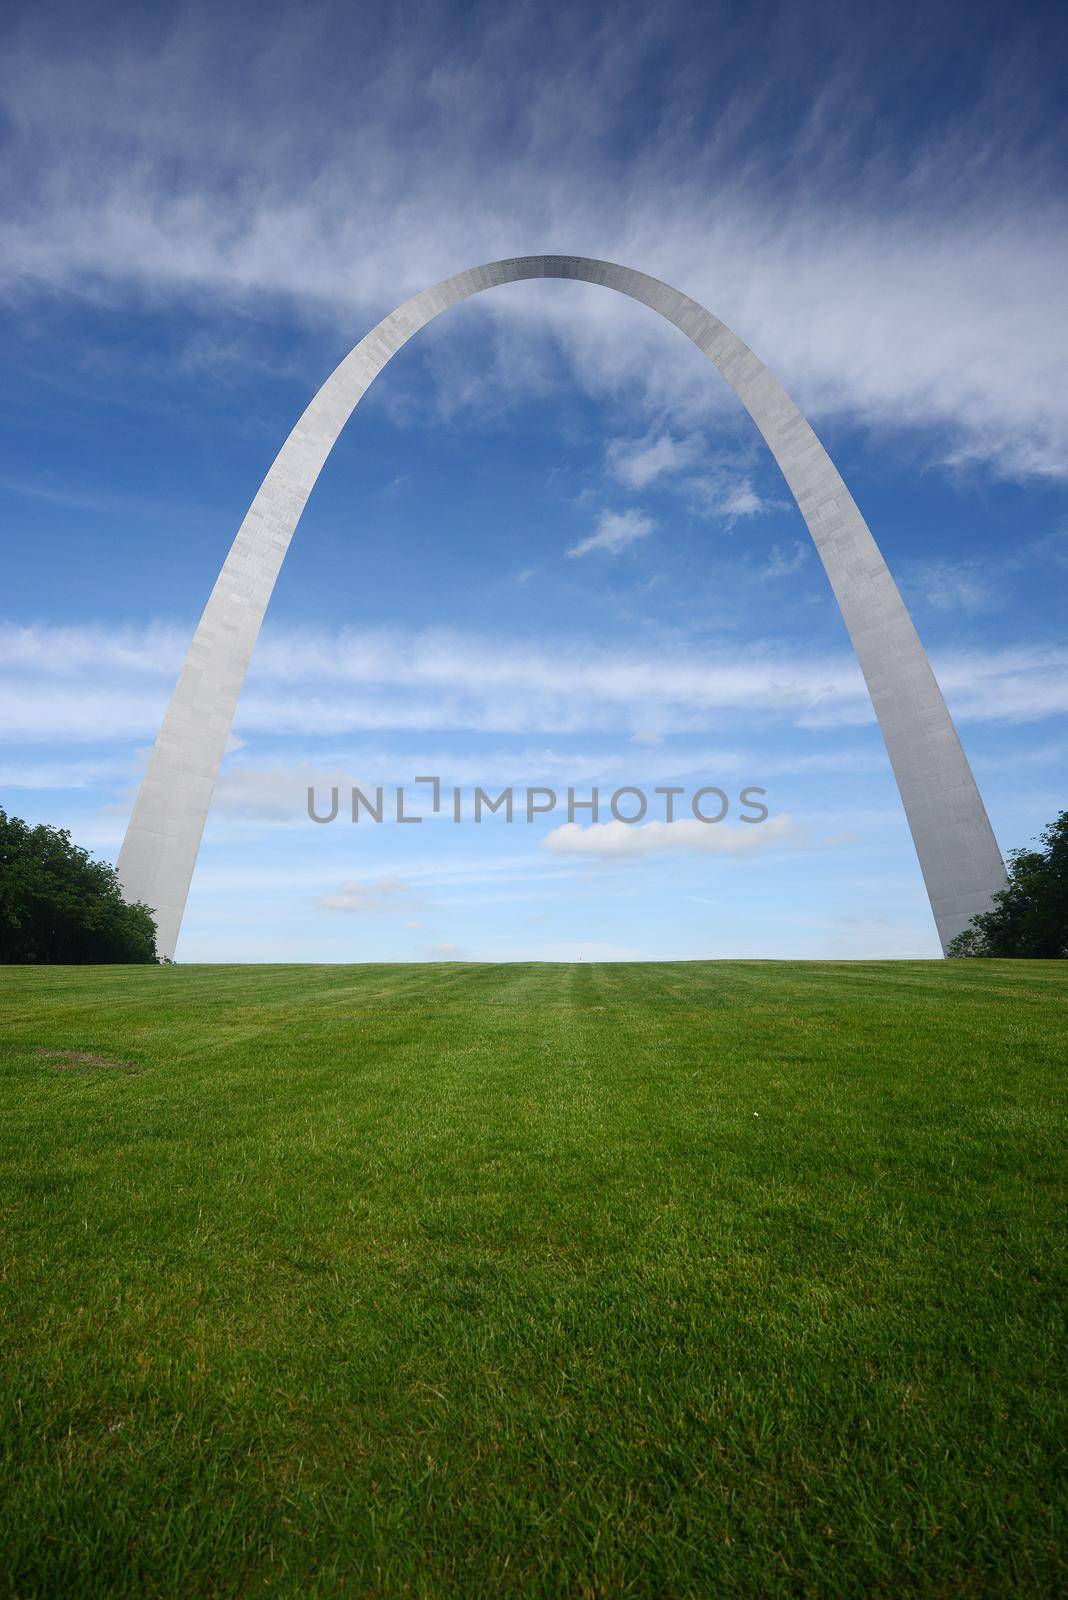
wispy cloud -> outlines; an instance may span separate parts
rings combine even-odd
[[[426,946],[421,953],[420,959],[429,962],[463,962],[478,959],[472,955],[463,947],[451,942],[443,942]]]
[[[1022,477],[1068,473],[1068,274],[1068,234],[1054,109],[1064,38],[1022,15],[982,56],[960,51],[967,20],[958,8],[909,8],[907,23],[869,10],[860,28],[842,31],[837,7],[731,9],[665,5],[655,15],[624,0],[613,6],[502,11],[325,6],[268,9],[252,31],[225,8],[181,7],[161,20],[119,9],[57,29],[48,10],[28,9],[12,24],[0,76],[7,158],[0,200],[0,281],[7,295],[78,294],[100,300],[181,300],[208,324],[220,303],[256,357],[265,314],[282,301],[316,327],[341,324],[354,336],[407,294],[476,260],[552,247],[623,260],[675,283],[727,319],[817,417],[906,430],[930,459]],[[506,349],[519,329],[529,371],[540,370],[537,341],[569,363],[589,389],[658,408],[668,424],[722,407],[729,397],[696,354],[644,312],[598,291],[542,286],[501,291],[487,315]],[[635,156],[629,112],[639,99],[656,134]],[[656,439],[632,473],[659,471]],[[953,62],[957,99],[947,108],[945,63]],[[501,363],[500,395],[515,387],[510,362]]]
[[[597,518],[597,532],[567,549],[568,558],[578,558],[594,552],[601,552],[614,555],[638,541],[645,538],[654,530],[656,523],[651,517],[633,509],[620,512],[605,510]]]
[[[518,639],[449,629],[400,630],[269,629],[261,641],[237,713],[239,735],[320,738],[386,729],[439,733],[446,729],[515,734],[597,732],[695,732],[735,714],[746,721],[814,728],[870,724],[873,714],[856,660],[847,651],[807,653],[760,645],[728,652],[681,638],[669,650],[605,648],[567,638]],[[192,630],[48,629],[0,628],[0,735],[25,742],[143,741],[154,736]],[[963,722],[1032,722],[1068,710],[1068,650],[1057,644],[939,652],[933,662],[952,711]]]
[[[726,467],[719,467],[685,479],[685,488],[692,502],[706,516],[723,521],[730,529],[740,520],[759,516],[779,507],[781,502],[762,496],[755,487],[752,476]]]
[[[792,817],[784,813],[759,824],[707,824],[691,819],[633,824],[614,821],[584,826],[574,823],[565,824],[547,834],[542,841],[542,848],[559,855],[579,855],[615,860],[631,860],[665,852],[683,852],[745,856],[788,845],[796,847],[801,843],[801,835]]]
[[[693,466],[700,458],[704,447],[699,436],[675,437],[665,431],[638,439],[618,438],[610,441],[606,451],[606,464],[610,475],[627,488],[638,491],[659,479],[672,476]]]
[[[346,879],[333,891],[318,898],[317,906],[331,912],[375,914],[403,908],[410,911],[418,904],[408,883],[394,875],[386,875],[369,881]],[[408,926],[417,925],[409,921]]]
[[[981,566],[971,561],[924,560],[907,563],[902,572],[902,585],[908,595],[917,598],[933,610],[974,616],[998,605],[998,593],[992,578],[998,566],[996,559]]]
[[[26,624],[0,621],[0,670],[13,667],[48,677],[66,678],[80,674],[86,668],[135,675],[166,673],[176,676],[191,638],[191,628],[171,625],[121,626]]]
[[[329,812],[332,787],[338,787],[341,816],[348,814],[353,785],[367,790],[367,784],[342,768],[323,769],[317,765],[276,764],[265,765],[225,764],[216,787],[212,804],[216,818],[238,818],[243,823],[253,822],[306,826],[308,822],[308,788],[314,789],[316,810],[324,814]]]
[[[698,434],[676,436],[662,429],[636,439],[616,438],[606,448],[606,469],[611,479],[636,492],[654,486],[671,489],[683,497],[692,511],[732,528],[739,520],[754,517],[779,508],[783,502],[763,496],[756,488],[752,472],[730,462],[712,459],[712,446]]]
[[[767,560],[760,569],[760,575],[764,578],[773,580],[792,575],[798,572],[808,560],[811,546],[798,541],[790,545],[774,545]]]

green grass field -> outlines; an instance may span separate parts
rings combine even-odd
[[[1063,1087],[1068,1054],[1068,963],[729,964],[0,969],[3,1188],[2,1593],[20,1596],[504,1596],[1052,1596],[1068,1587],[1058,1548],[1058,1454],[1064,1450]]]

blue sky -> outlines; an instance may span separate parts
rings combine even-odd
[[[1003,849],[1025,843],[1064,803],[1068,733],[1068,231],[1063,110],[1066,26],[1052,6],[590,6],[16,7],[0,74],[0,527],[0,798],[16,814],[70,827],[77,840],[114,859],[146,754],[201,608],[259,480],[309,397],[364,331],[409,293],[482,259],[556,251],[617,259],[675,283],[723,318],[790,387],[838,463],[900,584],[958,723]],[[701,354],[647,310],[601,290],[560,283],[509,286],[450,312],[398,355],[360,406],[320,479],[283,570],[242,701],[187,913],[179,960],[936,955],[938,947],[904,817],[846,634],[796,508],[752,426]],[[426,771],[463,786],[761,785],[775,825],[573,838],[560,812],[526,824],[311,825],[306,786],[397,784]]]

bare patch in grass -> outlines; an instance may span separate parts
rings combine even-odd
[[[36,1052],[37,1056],[58,1070],[81,1068],[100,1070],[134,1071],[138,1070],[136,1063],[109,1057],[88,1051],[39,1047]]]

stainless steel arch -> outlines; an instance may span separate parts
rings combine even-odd
[[[542,277],[580,280],[605,286],[650,306],[686,334],[723,374],[759,428],[794,495],[827,573],[862,668],[893,767],[943,947],[1006,884],[1004,865],[968,762],[914,626],[878,548],[839,474],[812,429],[776,378],[724,324],[687,296],[658,280],[615,264],[578,257],[547,256],[510,259],[461,272],[405,302],[358,343],[317,393],[285,442],[244,519],[207,604],[158,735],[119,856],[118,870],[127,898],[143,900],[155,909],[160,955],[172,956],[221,759],[252,651],[288,544],[326,458],[362,395],[393,354],[433,317],[469,296],[505,283]]]

